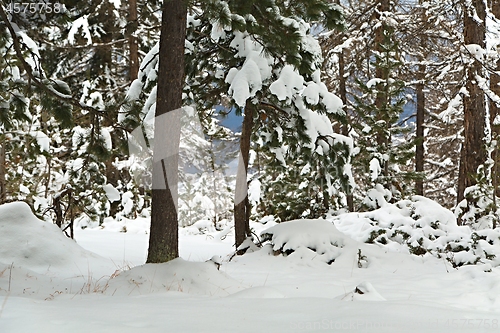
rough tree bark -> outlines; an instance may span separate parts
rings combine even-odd
[[[494,188],[495,194],[493,197],[495,206],[497,205],[496,196],[500,196],[500,190],[498,186],[499,182],[499,164],[500,154],[498,146],[492,153],[492,158],[494,162],[492,173],[492,180]],[[490,124],[492,132],[492,136],[498,140],[500,140],[500,125],[494,123],[495,118],[500,117],[500,106],[495,102],[490,100],[489,106],[490,114]],[[496,72],[491,73],[490,82],[490,90],[500,97],[500,60],[497,60],[495,68]],[[500,1],[494,0],[490,2],[492,14],[498,19],[500,19]],[[493,227],[496,228],[496,221],[494,221]]]
[[[128,0],[129,14],[128,21],[129,27],[129,35],[128,39],[129,47],[129,60],[130,82],[138,78],[139,64],[138,42],[135,33],[137,29],[138,25],[137,0]]]
[[[424,170],[424,139],[425,141],[424,132],[425,104],[424,82],[425,72],[425,65],[419,65],[418,79],[419,81],[416,86],[416,97],[417,101],[416,110],[416,144],[415,167],[415,171],[418,173],[423,174]],[[424,195],[424,188],[422,179],[417,179],[415,183],[416,195]]]
[[[486,151],[484,146],[486,106],[483,90],[477,85],[476,76],[481,76],[482,70],[482,65],[479,60],[475,59],[473,63],[468,66],[466,70],[466,88],[468,93],[463,96],[464,103],[464,142],[462,146],[462,158],[460,168],[459,182],[457,199],[460,203],[464,198],[464,193],[465,189],[477,183],[475,178],[478,167],[486,162]],[[484,25],[486,14],[486,8],[484,0],[472,0],[470,3],[470,8],[465,8],[464,13],[464,41],[465,45],[475,44],[485,48],[485,29]],[[473,17],[477,15],[482,22],[479,22]]]
[[[497,72],[491,73],[490,84],[490,89],[498,96],[500,96],[500,60],[498,60],[495,67],[496,71]],[[500,106],[492,101],[490,103],[490,120],[492,127],[494,133],[498,135],[500,132],[500,125],[493,125],[493,121],[496,116],[500,115]],[[498,19],[500,19],[500,1],[494,0],[491,3],[491,10],[494,16]],[[500,48],[498,51],[500,52]]]
[[[187,4],[182,0],[169,0],[164,3],[162,21],[159,56],[158,86],[155,126],[155,144],[154,153],[151,227],[147,263],[154,263],[166,262],[178,257],[178,224],[177,201],[178,166],[178,153],[180,137],[180,121],[179,110],[182,106],[182,91],[184,83],[184,47],[186,32]]]
[[[249,155],[253,125],[253,117],[255,113],[255,106],[248,100],[245,107],[241,136],[240,139],[240,157],[238,166],[238,170],[234,210],[235,230],[235,244],[237,249],[251,234],[249,223],[249,218],[250,208],[247,191],[247,174],[249,159]],[[237,253],[241,254],[242,250]]]
[[[418,82],[416,86],[416,141],[415,164],[415,171],[423,176],[424,172],[424,158],[425,150],[424,145],[425,139],[424,132],[425,110],[425,102],[426,98],[424,90],[425,86],[425,78],[427,67],[423,64],[419,64],[418,69],[417,78]],[[415,190],[417,195],[424,195],[424,183],[422,178],[417,178],[415,185]],[[426,8],[422,7],[420,13],[421,22],[427,22]],[[423,50],[427,49],[427,38],[423,34],[420,36],[421,40],[421,47]],[[422,55],[419,60],[423,62],[426,60],[426,56]],[[419,0],[421,6],[424,0]]]

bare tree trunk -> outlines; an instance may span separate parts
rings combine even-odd
[[[463,162],[460,169],[459,180],[464,183],[459,183],[459,190],[458,197],[459,203],[464,197],[464,193],[465,189],[478,183],[475,178],[479,166],[483,164],[486,160],[486,153],[483,140],[485,135],[486,109],[484,94],[481,88],[477,85],[476,76],[481,76],[482,70],[482,66],[479,60],[475,60],[466,70],[466,75],[467,79],[466,86],[468,94],[464,95],[464,142],[462,148],[462,158]],[[485,2],[482,0],[472,0],[470,9],[475,10],[475,14],[466,8],[464,11],[464,41],[465,45],[476,44],[485,49],[485,29],[484,25],[486,14]],[[482,22],[478,22],[474,17],[476,14]]]
[[[159,56],[158,87],[155,127],[155,147],[154,152],[151,225],[147,263],[154,263],[165,262],[178,257],[178,219],[177,206],[178,166],[180,134],[180,114],[179,110],[182,106],[182,91],[184,84],[184,47],[186,32],[187,4],[182,0],[172,0],[164,2]]]
[[[242,131],[240,141],[240,157],[238,165],[238,171],[235,195],[234,215],[235,225],[235,242],[236,250],[251,234],[249,224],[250,205],[249,203],[247,189],[248,191],[247,176],[249,159],[249,155],[253,125],[253,116],[255,112],[255,106],[249,101],[247,101],[245,108],[244,118],[242,127]],[[242,254],[243,250],[237,253]]]
[[[218,226],[217,226],[219,219],[219,211],[218,202],[217,204],[219,192],[217,185],[217,180],[216,163],[214,149],[214,142],[213,144],[214,138],[210,136],[210,143],[211,147],[210,152],[211,165],[213,181],[213,198],[212,198],[214,205],[214,216],[213,220],[214,226],[217,230]]]
[[[419,70],[418,77],[419,81],[416,87],[416,97],[417,101],[416,112],[416,144],[415,167],[415,171],[418,173],[423,174],[424,170],[424,139],[425,141],[424,132],[425,104],[424,82],[425,74],[425,65],[419,65]],[[424,188],[422,179],[417,179],[415,184],[416,194],[419,195],[424,195]]]
[[[118,182],[120,178],[120,171],[117,169],[113,163],[112,156],[105,161],[107,183],[113,185],[114,187],[118,186]],[[113,217],[115,217],[119,210],[121,202],[119,200],[111,202],[110,203],[110,210],[109,215]]]
[[[0,142],[0,204],[2,204],[6,202],[7,195],[6,184],[6,143],[4,142]]]
[[[139,66],[139,54],[137,37],[135,35],[138,25],[137,0],[129,0],[128,4],[129,10],[129,14],[128,21],[130,27],[128,40],[129,46],[129,61],[130,81],[136,80],[138,76]]]
[[[493,198],[494,200],[495,210],[497,205],[496,197],[500,195],[500,189],[498,188],[499,172],[499,163],[500,155],[499,148],[498,145],[492,153],[492,158],[494,162],[492,173],[492,180],[494,191]],[[500,125],[495,123],[495,119],[498,118],[497,123],[500,119],[500,105],[490,100],[489,106],[490,116],[490,126],[492,131],[492,135],[497,141],[500,140]],[[500,60],[497,60],[496,67],[495,65],[496,72],[491,73],[490,82],[490,90],[500,97]],[[491,1],[491,10],[493,15],[498,19],[500,19],[500,1],[496,0]],[[494,221],[493,227],[496,228],[496,221]]]
[[[415,171],[423,177],[424,172],[424,160],[425,149],[424,145],[425,141],[424,131],[425,113],[425,100],[426,98],[424,90],[425,86],[425,76],[427,68],[423,63],[418,66],[418,72],[417,76],[418,82],[416,86],[416,100],[417,98],[416,107],[416,142],[415,165]],[[415,185],[415,190],[417,195],[424,195],[424,183],[422,178],[417,178]],[[426,8],[422,7],[420,11],[420,18],[422,22],[427,22]],[[421,38],[421,49],[426,50],[428,45],[426,37],[422,33]],[[420,59],[422,62],[426,60],[426,56],[422,55]],[[419,4],[422,5],[423,0],[419,0]]]
[[[387,93],[385,92],[387,85],[386,83],[380,83],[376,85],[378,93],[375,100],[375,104],[378,110],[381,110],[389,103]],[[376,49],[379,54],[383,54],[385,50],[383,46],[387,38],[386,36],[387,28],[386,24],[381,24],[379,28],[375,32],[375,41]],[[376,77],[387,82],[389,75],[388,69],[378,66],[376,69]],[[390,143],[384,134],[377,134],[376,140],[379,147],[387,147]],[[390,0],[379,0],[378,11],[381,12],[388,12],[390,9]],[[386,178],[389,174],[389,164],[387,161],[382,167],[382,175]],[[377,112],[377,120],[383,120],[381,112]],[[387,178],[388,183],[386,188],[390,188],[390,183]],[[390,124],[386,122],[386,126],[389,128]]]
[[[346,85],[345,68],[345,64],[344,49],[338,54],[339,60],[339,94],[345,108],[347,107],[347,92]],[[354,202],[352,193],[347,193],[347,205],[350,212],[354,211]],[[349,124],[347,123],[349,115],[347,115],[347,109],[346,112],[346,123],[342,127],[342,134],[345,136],[349,136]]]

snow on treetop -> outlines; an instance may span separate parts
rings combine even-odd
[[[89,15],[84,15],[72,22],[72,25],[68,34],[68,40],[69,44],[73,45],[75,42],[75,34],[81,29],[84,35],[84,36],[87,40],[87,45],[92,45],[92,37],[89,29],[88,16]]]

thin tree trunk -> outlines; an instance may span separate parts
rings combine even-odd
[[[420,174],[423,174],[424,170],[424,139],[425,141],[424,132],[425,104],[424,82],[425,72],[425,65],[419,65],[419,74],[418,72],[419,81],[416,87],[416,97],[417,101],[416,118],[416,144],[415,167],[415,171]],[[423,179],[417,179],[415,184],[416,190],[416,195],[424,195]]]
[[[425,141],[424,131],[425,113],[425,100],[426,98],[424,90],[425,86],[425,76],[427,68],[423,63],[418,66],[418,72],[417,76],[418,82],[416,88],[416,97],[417,101],[416,110],[416,142],[415,165],[415,170],[417,174],[419,174],[415,184],[415,190],[417,195],[424,195],[424,179],[419,177],[424,175],[424,159],[425,149],[424,145]],[[424,50],[428,49],[427,37],[423,34],[419,37],[421,38],[421,43],[420,47]],[[422,22],[427,22],[426,8],[421,7],[420,12],[420,18]],[[426,56],[422,54],[420,61],[426,61]],[[419,0],[421,6],[424,0]]]
[[[346,113],[346,123],[342,127],[342,134],[345,136],[349,136],[349,125],[347,121],[349,116],[347,114],[347,92],[346,85],[345,68],[345,64],[344,49],[338,54],[339,60],[339,94],[344,106]],[[354,211],[354,202],[352,193],[347,193],[347,205],[350,212]]]
[[[154,152],[151,225],[147,263],[154,263],[165,262],[178,257],[178,218],[177,207],[178,165],[180,133],[180,109],[182,105],[182,91],[184,84],[184,47],[186,32],[187,4],[182,0],[171,0],[164,3],[160,41],[157,103],[155,125],[155,147]]]
[[[462,148],[460,153],[459,168],[458,180],[457,193],[457,204],[459,204],[464,198],[465,185],[466,181],[466,179],[465,181],[466,175],[464,171],[464,162],[465,160],[464,155],[465,151],[462,144]],[[458,223],[461,224],[460,219],[458,219]]]
[[[105,161],[106,175],[107,183],[113,185],[114,187],[118,186],[118,182],[120,177],[119,172],[120,172],[115,166],[113,163],[112,156]],[[121,202],[119,200],[111,202],[110,203],[110,210],[109,215],[113,217],[115,217],[119,210]]]
[[[388,69],[378,66],[376,69],[376,78],[382,79],[386,83],[379,83],[376,87],[378,92],[375,101],[376,106],[378,111],[377,116],[377,120],[383,120],[382,109],[389,103],[387,93],[387,81],[389,77]],[[375,41],[376,49],[379,54],[383,54],[385,51],[383,46],[386,41],[387,25],[382,23],[375,33]],[[383,133],[379,133],[376,138],[377,144],[381,147],[387,148],[390,142]],[[378,12],[388,12],[390,9],[390,0],[379,0]],[[385,162],[382,166],[382,175],[387,178],[389,174],[389,163]],[[388,178],[387,181],[386,187],[390,189],[390,182]],[[390,124],[386,121],[387,131]]]
[[[500,120],[500,106],[494,102],[490,100],[489,106],[490,116],[490,126],[492,131],[492,135],[497,141],[497,146],[492,153],[492,158],[494,162],[492,173],[492,180],[494,191],[493,196],[495,208],[497,207],[496,197],[500,195],[500,189],[498,188],[499,172],[499,165],[500,154],[498,144],[498,140],[500,140],[500,124],[498,123]],[[496,67],[496,72],[491,73],[490,82],[490,90],[500,97],[500,60],[497,60]],[[498,19],[500,19],[500,1],[496,0],[491,1],[491,10],[493,15]],[[494,229],[497,225],[495,220],[493,225]],[[497,117],[498,119],[494,122]]]
[[[107,83],[103,78],[107,67],[111,72],[113,68],[113,59],[111,42],[113,41],[114,24],[112,19],[110,19],[113,15],[114,6],[110,3],[103,3],[99,8],[96,19],[102,21],[102,30],[99,32],[100,42],[105,45],[95,46],[93,58],[93,66],[90,67],[90,72],[93,77],[101,79],[100,84],[101,87],[106,87]]]
[[[249,101],[247,101],[245,111],[240,140],[240,156],[238,166],[238,170],[235,194],[234,216],[235,224],[235,242],[236,250],[251,234],[249,224],[250,205],[248,199],[248,192],[247,175],[249,159],[249,155],[253,125],[253,116],[255,112],[255,106]],[[242,254],[243,251],[239,251],[238,254]]]
[[[128,40],[129,46],[129,61],[130,81],[136,80],[138,76],[139,66],[139,54],[137,37],[135,35],[138,25],[137,4],[137,0],[129,0],[128,4],[129,10],[129,17],[128,19],[130,27]]]
[[[47,199],[49,195],[50,184],[51,182],[52,163],[52,158],[51,156],[47,158],[47,174],[45,184],[44,198]]]
[[[6,143],[1,141],[0,146],[0,204],[2,204],[6,202],[7,193],[6,186]]]
[[[217,223],[218,225],[219,215],[218,198],[219,193],[217,185],[217,178],[216,165],[214,149],[214,142],[213,144],[214,138],[210,136],[210,143],[211,147],[210,152],[211,164],[213,180],[213,200],[212,198],[214,205],[214,220],[213,222],[216,229],[218,228]]]
[[[464,142],[462,148],[462,155],[463,163],[459,179],[464,183],[459,185],[458,199],[464,198],[464,193],[465,189],[478,183],[475,178],[479,166],[483,164],[486,160],[486,153],[483,140],[485,135],[486,109],[484,94],[481,88],[477,85],[476,76],[481,76],[482,68],[480,60],[475,60],[466,70],[466,86],[468,94],[464,95]],[[475,14],[471,13],[467,10],[464,11],[464,41],[465,45],[476,44],[485,49],[485,29],[484,25],[486,14],[485,2],[482,0],[471,0],[471,8],[475,10]],[[479,22],[472,16],[476,14],[482,22]],[[468,205],[472,204],[471,199],[469,199]]]

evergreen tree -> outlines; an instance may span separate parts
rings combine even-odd
[[[68,185],[68,179],[72,179],[71,186],[76,199],[73,203],[76,214],[83,213],[98,221],[109,215],[118,217],[126,215],[135,216],[137,211],[128,212],[127,193],[120,201],[108,202],[103,188],[111,186],[124,192],[131,191],[137,193],[141,189],[131,188],[126,164],[124,131],[116,122],[119,104],[128,85],[130,68],[127,61],[133,52],[127,48],[127,38],[140,34],[141,38],[136,39],[137,53],[149,49],[156,42],[158,35],[155,29],[158,25],[157,2],[139,3],[139,19],[128,18],[128,6],[113,2],[94,0],[85,2],[64,1],[57,3],[57,12],[47,13],[30,12],[10,13],[9,20],[35,42],[28,44],[24,37],[18,41],[30,56],[30,49],[27,45],[36,45],[37,57],[45,78],[39,82],[33,79],[28,87],[30,112],[36,117],[31,119],[31,129],[39,137],[43,134],[49,138],[49,150],[44,152],[47,163],[36,163],[30,172],[33,177],[18,176],[31,180],[32,185],[26,184],[30,190],[29,198],[33,197],[35,201],[44,203],[38,207],[41,214],[51,207],[51,203]],[[134,206],[140,211],[141,205],[136,193]],[[30,77],[19,64],[21,78]],[[62,129],[76,124],[75,131]],[[10,153],[1,146],[0,152]],[[44,184],[47,190],[35,184]]]
[[[182,0],[171,0],[163,4],[162,28],[159,51],[158,82],[158,91],[163,92],[157,95],[155,118],[155,136],[158,147],[154,152],[152,201],[151,214],[151,227],[147,263],[165,262],[178,257],[178,195],[177,191],[178,177],[178,157],[180,134],[180,119],[177,113],[182,106],[182,92],[184,84],[184,48],[186,32],[187,6]],[[158,143],[163,144],[167,147],[160,147]],[[166,155],[162,152],[166,150]]]
[[[399,41],[403,40],[402,28],[405,24],[405,17],[398,7],[399,3],[382,0],[377,2],[357,1],[346,4],[344,10],[348,23],[345,32],[328,34],[322,41],[327,56],[324,66],[325,73],[331,76],[330,87],[334,88],[346,103],[348,122],[338,127],[337,131],[353,137],[357,153],[353,159],[354,175],[359,185],[355,192],[355,203],[352,208],[359,207],[363,201],[372,206],[371,200],[365,201],[365,195],[370,188],[375,188],[379,184],[386,188],[388,197],[396,198],[411,193],[410,187],[416,175],[409,167],[414,154],[414,140],[409,137],[411,129],[403,115],[408,87],[403,77],[403,69],[406,64],[405,53]]]
[[[337,7],[318,1],[305,3],[303,8],[293,5],[287,8],[277,4],[273,7],[265,3],[256,3],[252,6],[240,8],[238,4],[213,2],[224,14],[218,22],[210,18],[210,9],[206,19],[200,17],[193,26],[193,35],[196,42],[189,49],[189,55],[195,58],[210,50],[218,49],[217,57],[207,58],[203,61],[189,61],[196,66],[188,70],[190,79],[194,73],[196,79],[189,82],[190,92],[203,103],[197,107],[203,109],[205,105],[212,106],[220,102],[220,94],[213,95],[211,90],[206,99],[197,94],[212,85],[220,89],[221,94],[229,94],[229,100],[236,109],[245,109],[240,146],[241,157],[239,169],[240,175],[236,190],[235,212],[236,246],[238,247],[250,234],[249,226],[250,206],[246,192],[250,145],[253,129],[260,119],[266,118],[269,122],[269,128],[276,127],[287,129],[298,128],[299,132],[294,138],[285,134],[285,138],[292,138],[312,150],[309,145],[313,146],[318,142],[310,143],[319,136],[311,124],[307,129],[308,116],[306,106],[308,102],[316,110],[329,103],[319,100],[331,98],[319,84],[317,72],[320,54],[309,46],[314,44],[308,34],[309,26],[306,21],[325,18],[328,26],[338,25],[340,17]],[[295,93],[301,91],[302,83],[287,82],[289,78],[305,81],[304,87],[309,86],[311,98]],[[215,81],[212,76],[199,78],[198,73],[214,72]],[[262,18],[263,8],[267,6],[271,9]],[[290,83],[292,89],[279,90]],[[333,114],[338,104],[330,109]],[[293,19],[294,15],[303,19]],[[317,94],[316,88],[322,92]],[[297,146],[296,153],[301,150]],[[298,125],[293,128],[290,124]]]
[[[461,157],[457,213],[459,217],[459,221],[476,229],[492,228],[497,225],[499,211],[496,204],[497,198],[495,164],[497,145],[495,130],[494,114],[496,110],[488,108],[488,101],[492,106],[500,101],[500,97],[490,90],[491,82],[498,81],[496,72],[487,73],[485,69],[494,68],[499,58],[497,50],[497,39],[500,34],[496,20],[486,2],[473,1],[464,3],[464,45],[465,71],[467,80],[465,86],[466,92],[463,97],[464,115],[464,142],[461,153]]]
[[[306,103],[317,109],[325,108],[332,112],[337,112],[339,105],[319,82],[317,69],[319,63],[316,50],[308,48],[313,39],[308,35],[309,25],[304,21],[291,17],[307,14],[310,20],[325,19],[329,27],[340,22],[340,14],[336,7],[321,1],[315,1],[302,5],[294,4],[287,7],[281,4],[256,2],[251,5],[240,3],[228,3],[221,1],[210,1],[197,4],[192,8],[193,16],[188,19],[187,57],[185,103],[195,105],[202,118],[217,105],[224,104],[234,108],[239,112],[245,110],[244,129],[240,145],[249,148],[250,136],[253,131],[253,123],[260,113],[279,119],[280,105],[288,109],[285,113],[295,110],[291,117],[296,117],[301,111],[304,119],[309,116]],[[237,247],[249,236],[248,218],[249,211],[245,193],[235,209]],[[304,81],[297,88],[309,87],[309,96],[297,95],[291,90],[272,93],[271,84],[282,80],[274,86],[280,89],[286,84],[288,74]],[[135,91],[144,89],[149,79],[140,76],[136,86],[132,85],[132,95],[138,96]],[[242,161],[248,161],[248,148],[243,148]],[[244,173],[242,186],[246,188],[246,166],[242,166]],[[304,139],[307,128],[304,124],[301,135]],[[157,61],[153,55],[147,66]],[[329,138],[323,141],[333,144]],[[151,90],[150,100],[153,95],[155,91]],[[309,127],[312,134],[316,129]],[[320,137],[316,132],[314,139]],[[145,105],[153,105],[147,101]]]
[[[457,40],[458,32],[461,28],[457,23],[460,16],[460,8],[446,3],[429,1],[409,9],[409,13],[412,18],[407,33],[409,37],[405,40],[405,50],[410,60],[409,72],[414,82],[417,112],[424,112],[425,120],[420,127],[425,132],[419,136],[425,136],[425,140],[419,138],[417,148],[424,146],[425,150],[424,159],[424,166],[425,181],[422,185],[422,191],[426,196],[435,200],[444,206],[451,208],[456,204],[457,182],[461,140],[461,130],[463,119],[461,100],[461,87],[463,79],[460,51],[460,44]],[[419,43],[414,43],[416,35]],[[421,150],[416,152],[422,154]]]

